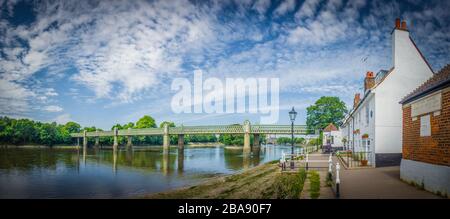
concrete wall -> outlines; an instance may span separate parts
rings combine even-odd
[[[401,159],[400,174],[401,179],[408,182],[412,182],[420,186],[423,185],[425,190],[435,193],[440,193],[441,195],[449,197],[450,193],[450,167],[441,165],[430,164],[422,162],[404,159]]]

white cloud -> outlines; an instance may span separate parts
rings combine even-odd
[[[50,105],[43,108],[43,110],[50,112],[59,112],[63,111],[63,108],[59,106],[54,105]]]
[[[285,0],[275,9],[274,14],[277,15],[284,15],[286,13],[290,12],[294,10],[296,5],[296,1],[294,0]]]
[[[270,6],[271,5],[271,1],[269,0],[256,0],[258,1],[254,1],[256,2],[254,3],[252,8],[258,12],[260,14],[264,14]]]
[[[307,18],[311,18],[316,12],[318,6],[320,2],[320,0],[305,0],[304,2],[298,11],[296,12],[295,17],[299,19]]]
[[[70,114],[66,113],[67,114],[63,114],[59,115],[52,120],[53,121],[59,124],[65,124],[70,121],[73,121]]]

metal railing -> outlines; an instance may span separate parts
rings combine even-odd
[[[354,152],[350,150],[346,150],[348,151],[340,151],[336,153],[337,157],[343,162],[345,166],[349,168],[362,167],[371,167],[373,164],[373,153],[370,151],[362,151]]]
[[[168,127],[168,134],[172,135],[183,134],[244,134],[246,133],[244,125],[237,124],[233,125],[223,125],[201,126],[190,126]],[[292,130],[290,125],[251,125],[249,132],[251,134],[291,134]],[[144,135],[164,135],[164,128],[145,128],[143,129],[132,129],[118,130],[117,136]],[[114,136],[114,131],[94,131],[92,132],[87,132],[86,135],[88,137],[107,136]],[[313,130],[308,130],[306,125],[294,125],[293,130],[294,134],[308,134],[313,132]],[[83,137],[83,133],[72,133],[70,137]]]
[[[326,166],[320,167],[322,166],[312,166],[313,163],[317,164],[321,163],[325,163],[328,161],[324,160],[318,160],[310,159],[311,157],[322,156],[324,155],[320,154],[309,154],[317,151],[321,147],[317,146],[308,146],[306,147],[298,148],[297,152],[293,154],[287,154],[283,152],[279,162],[282,171],[292,171],[300,168],[304,168],[307,170],[311,169],[311,168],[315,169],[326,168]]]

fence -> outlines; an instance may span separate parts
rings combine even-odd
[[[369,167],[373,165],[373,155],[371,151],[356,152],[350,151],[352,150],[349,150],[345,151],[340,151],[336,153],[336,156],[343,162],[346,167],[351,167],[349,168],[356,167]]]
[[[314,155],[308,154],[314,152],[315,152],[319,150],[319,146],[306,146],[299,149],[296,153],[292,154],[287,154],[283,152],[280,161],[280,166],[283,172],[284,171],[294,171],[297,169],[301,168],[305,168],[307,169],[312,168],[311,163],[320,163],[319,161],[311,160],[308,158],[311,156],[324,156],[322,155]],[[286,167],[289,166],[289,168]]]

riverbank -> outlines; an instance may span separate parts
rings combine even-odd
[[[273,161],[238,173],[226,176],[222,176],[211,179],[197,185],[154,194],[146,195],[139,198],[158,199],[269,199],[292,198],[300,198],[300,196],[306,176],[305,171],[289,174],[281,173],[278,162]]]

